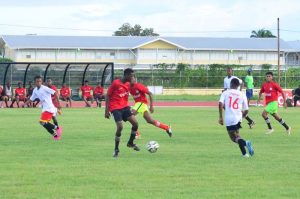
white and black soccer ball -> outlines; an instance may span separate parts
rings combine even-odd
[[[147,150],[151,153],[154,153],[158,150],[159,146],[158,142],[154,141],[149,141],[146,146]]]

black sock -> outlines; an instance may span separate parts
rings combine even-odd
[[[268,129],[272,129],[270,121],[268,117],[265,119],[265,120],[268,126]]]
[[[287,130],[290,128],[288,126],[283,119],[280,119],[279,122],[281,124],[285,127],[286,131]]]
[[[136,133],[137,132],[132,130],[131,133],[128,143],[131,144],[133,144],[134,138],[135,140]]]
[[[238,142],[237,140],[240,149],[242,153],[242,155],[245,155],[246,153],[246,148],[245,150],[246,142],[244,139],[240,138],[239,140],[238,138]]]
[[[51,135],[56,136],[57,136],[56,132],[54,131],[55,127],[56,126],[48,122],[46,123],[44,123],[43,126]]]
[[[115,150],[119,150],[120,137],[117,137],[116,135],[115,140]]]
[[[253,120],[247,115],[245,118],[248,122],[250,124],[254,123],[253,122]]]

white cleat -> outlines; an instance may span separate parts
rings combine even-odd
[[[289,127],[287,131],[287,134],[290,135],[291,135],[291,129],[293,128]]]
[[[266,133],[268,135],[272,134],[274,131],[274,129],[268,129]]]
[[[249,154],[245,153],[247,154],[241,156],[244,158],[249,158],[250,157]]]

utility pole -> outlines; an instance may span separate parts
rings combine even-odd
[[[278,65],[278,83],[280,86],[280,35],[279,22],[279,18],[277,18],[277,47],[278,57],[278,61],[277,59],[278,63],[277,63]]]

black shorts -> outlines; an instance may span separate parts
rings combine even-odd
[[[114,110],[111,112],[114,118],[115,122],[118,122],[123,120],[125,123],[131,115],[132,117],[132,113],[130,107],[129,106],[122,109],[118,109]]]
[[[240,130],[238,129],[242,128],[241,123],[242,122],[238,122],[236,125],[226,126],[228,132]]]

